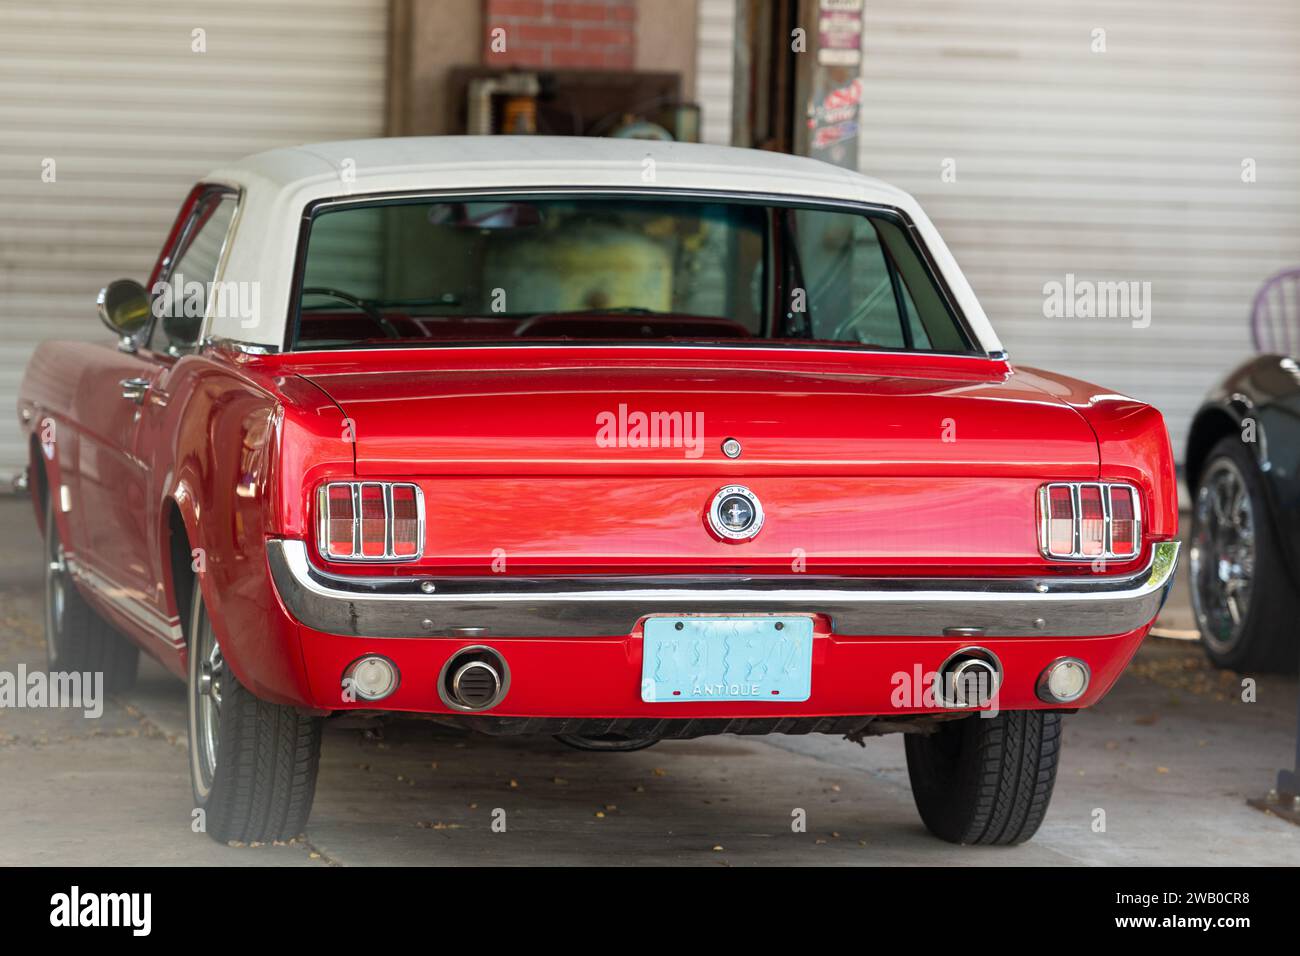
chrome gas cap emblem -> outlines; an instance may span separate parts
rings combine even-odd
[[[764,519],[764,512],[757,496],[746,487],[739,485],[729,485],[720,489],[714,496],[709,507],[708,518],[711,529],[719,536],[731,540],[750,540],[760,532]]]

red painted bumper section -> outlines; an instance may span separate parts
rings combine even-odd
[[[442,664],[463,647],[484,644],[497,650],[510,668],[510,688],[503,701],[484,715],[522,717],[689,718],[698,717],[790,717],[843,715],[894,715],[944,711],[941,707],[924,706],[924,682],[954,652],[972,642],[953,639],[871,637],[847,637],[818,631],[814,640],[811,698],[802,703],[728,702],[649,704],[640,701],[642,642],[640,634],[607,638],[524,638],[502,639],[397,638],[371,639],[326,634],[299,627],[313,706],[322,710],[359,709],[456,714],[440,700],[435,686]],[[1112,637],[1074,638],[982,638],[977,643],[998,655],[1005,672],[996,706],[1005,710],[1050,708],[1035,693],[1036,680],[1048,663],[1067,654],[1088,664],[1093,677],[1085,696],[1070,707],[1085,707],[1101,699],[1127,665],[1150,626]],[[400,668],[401,685],[389,698],[378,702],[342,703],[340,679],[347,665],[363,654],[384,654]]]
[[[249,670],[254,693],[320,711],[364,709],[458,715],[439,696],[437,684],[443,665],[462,648],[484,644],[502,656],[509,671],[508,690],[500,703],[479,713],[496,717],[639,718],[886,716],[945,712],[932,696],[934,675],[954,652],[973,644],[995,653],[1004,673],[995,706],[1002,711],[1062,707],[1038,699],[1036,685],[1046,666],[1066,655],[1086,663],[1092,676],[1085,694],[1067,707],[1089,707],[1106,693],[1135,653],[1167,593],[1177,559],[1177,545],[1160,545],[1160,554],[1135,577],[1116,575],[1095,583],[1103,598],[1120,604],[1062,603],[1053,583],[1013,583],[1012,601],[1002,601],[995,584],[961,591],[957,581],[946,592],[910,591],[904,613],[880,595],[887,589],[872,582],[872,604],[844,612],[835,631],[825,613],[815,615],[810,699],[802,702],[739,701],[645,702],[641,699],[643,639],[639,622],[629,634],[600,636],[593,622],[626,620],[627,606],[616,616],[597,617],[601,604],[582,604],[574,592],[557,586],[551,597],[575,613],[569,626],[554,615],[554,608],[529,596],[512,605],[504,588],[475,605],[473,621],[488,618],[503,629],[488,628],[486,636],[404,636],[407,625],[440,612],[417,593],[379,598],[385,616],[377,616],[374,589],[391,587],[387,582],[349,584],[311,579],[309,566],[300,562],[296,578],[278,558],[267,560],[265,616],[258,629],[272,644],[261,653],[290,648],[296,635],[301,652],[301,679],[294,688],[268,687]],[[349,664],[366,654],[382,654],[398,666],[399,688],[382,701],[345,700],[341,680]],[[937,622],[950,620],[944,601],[955,592],[966,605],[953,614],[983,614],[980,637],[941,635]],[[629,600],[646,612],[691,613],[690,599],[671,593],[671,607],[650,606],[662,591],[648,590]],[[768,612],[762,595],[781,592],[746,592],[727,608]],[[913,636],[861,635],[854,632],[875,620]],[[1046,634],[1025,633],[1024,618],[1041,609]],[[518,636],[534,625],[563,636]],[[325,620],[353,630],[351,635],[322,630]],[[244,660],[230,663],[246,684]],[[557,624],[587,632],[577,637],[555,628]],[[845,601],[844,592],[830,592],[827,601]],[[1102,624],[1114,624],[1121,633],[1107,634]],[[1071,624],[1084,636],[1062,635]],[[424,593],[446,600],[439,588]],[[387,630],[399,636],[366,636]],[[291,549],[277,548],[271,553],[283,556]],[[280,568],[274,584],[271,564]]]

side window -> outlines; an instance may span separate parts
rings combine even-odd
[[[929,348],[929,343],[917,319],[915,305],[870,219],[860,216],[848,216],[833,212],[799,209],[795,215],[796,245],[807,290],[807,306],[814,340],[851,341],[893,349]]]
[[[148,348],[157,352],[175,353],[193,348],[198,341],[221,254],[236,206],[236,197],[230,193],[214,191],[205,195],[196,205],[180,239],[168,274],[160,278],[161,286],[155,286],[154,311],[157,318],[150,333]]]

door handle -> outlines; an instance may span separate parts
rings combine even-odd
[[[120,380],[121,394],[122,399],[130,400],[141,405],[150,387],[150,380],[146,378],[127,378]]]

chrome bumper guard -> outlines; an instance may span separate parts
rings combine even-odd
[[[332,634],[372,637],[590,637],[628,635],[644,616],[656,614],[825,614],[836,634],[931,637],[952,636],[1104,636],[1128,632],[1152,622],[1171,587],[1179,542],[1157,542],[1150,563],[1138,572],[1115,576],[955,579],[863,578],[814,575],[657,577],[605,576],[538,578],[490,577],[411,578],[357,577],[332,574],[312,565],[303,541],[277,538],[266,543],[270,569],[282,601],[297,620],[313,629]]]

